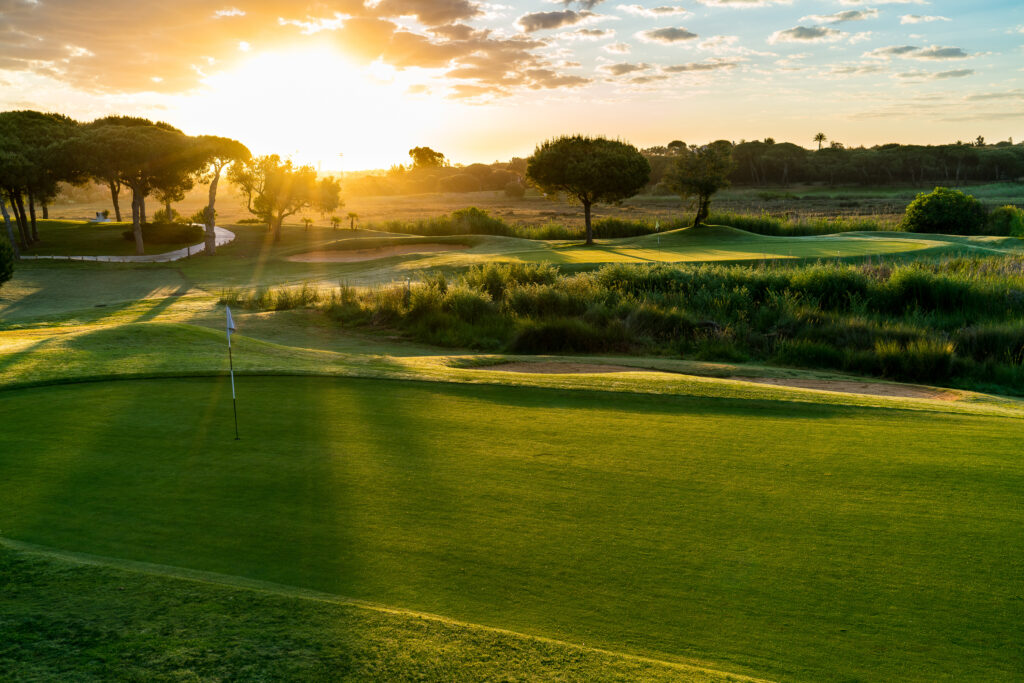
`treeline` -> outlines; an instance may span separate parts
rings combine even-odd
[[[211,186],[209,206],[199,217],[206,226],[207,247],[212,253],[215,242],[213,221],[217,183],[224,168],[236,161],[250,159],[249,149],[237,141],[210,135],[190,136],[168,124],[135,117],[109,116],[85,124],[60,114],[31,111],[0,112],[0,203],[10,243],[16,249],[26,249],[39,241],[37,211],[47,218],[49,205],[57,195],[61,183],[79,185],[89,182],[100,183],[108,188],[116,220],[122,220],[120,196],[123,189],[130,191],[133,231],[137,254],[145,253],[142,227],[147,221],[147,198],[153,196],[163,205],[167,221],[173,217],[172,202],[180,201],[197,181],[204,180]],[[6,210],[9,202],[13,218]]]
[[[744,141],[737,144],[729,143],[734,167],[729,177],[732,184],[762,186],[774,185],[783,186],[795,183],[885,185],[901,183],[916,185],[926,184],[955,185],[970,182],[997,182],[1024,179],[1024,145],[1006,141],[987,146],[981,138],[973,142],[931,146],[888,144],[871,147],[848,148],[836,142],[817,150],[810,150],[792,143],[778,143],[769,138],[762,141]],[[649,190],[659,194],[672,194],[661,181],[664,175],[685,145],[678,140],[667,146],[643,149],[653,169]]]
[[[467,166],[454,166],[442,164],[396,165],[382,174],[354,174],[346,177],[346,192],[351,195],[362,196],[384,196],[441,192],[454,192],[459,193],[485,191],[502,191],[512,197],[521,197],[527,189],[523,179],[526,163],[525,159],[514,159],[509,163],[498,162],[491,164],[474,163]]]
[[[47,218],[49,204],[56,198],[60,184],[80,185],[96,182],[108,188],[116,221],[122,221],[120,197],[123,188],[131,193],[132,234],[138,255],[144,253],[144,227],[147,223],[147,198],[152,196],[165,207],[156,217],[170,224],[176,216],[171,204],[182,200],[197,183],[209,184],[209,205],[187,220],[205,226],[206,252],[214,253],[216,241],[215,225],[217,188],[223,172],[240,189],[249,212],[268,225],[278,240],[284,219],[312,206],[328,213],[341,205],[339,182],[332,178],[320,178],[313,166],[296,166],[276,155],[253,157],[246,146],[233,139],[209,135],[190,136],[168,124],[135,117],[107,116],[84,124],[64,115],[31,111],[0,112],[0,204],[10,244],[15,249],[26,249],[38,242],[37,209]]]

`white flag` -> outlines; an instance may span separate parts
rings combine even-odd
[[[230,346],[231,337],[231,333],[235,332],[236,329],[231,312],[229,307],[226,306],[226,325],[228,344]]]

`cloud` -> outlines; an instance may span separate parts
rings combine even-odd
[[[950,18],[942,16],[931,16],[912,14],[900,16],[900,24],[908,24],[927,23],[939,21],[951,21]]]
[[[853,6],[857,6],[867,4],[869,3],[882,5],[893,4],[908,4],[925,5],[930,4],[929,0],[840,0],[840,5]]]
[[[415,16],[419,21],[428,26],[436,26],[473,18],[483,14],[480,5],[468,0],[381,0],[373,6],[373,10],[376,15],[382,17]]]
[[[742,8],[762,7],[774,5],[788,5],[792,4],[792,0],[696,0],[701,4],[706,6],[719,7]]]
[[[613,54],[628,54],[632,51],[630,45],[620,42],[604,45],[602,49],[606,52]]]
[[[579,12],[571,10],[531,13],[520,16],[517,23],[524,32],[530,33],[542,30],[556,29],[565,26],[572,25],[599,16],[586,10]]]
[[[675,74],[682,73],[706,72],[724,70],[730,70],[737,67],[741,64],[741,60],[713,59],[702,62],[693,62],[684,64],[667,66],[660,68],[665,73],[671,73]]]
[[[893,57],[922,60],[937,60],[960,59],[968,58],[970,55],[961,48],[957,47],[950,47],[932,46],[923,48],[915,46],[905,45],[903,46],[892,46],[880,48],[864,53],[864,58],[875,59],[889,59]]]
[[[866,65],[846,65],[833,67],[825,74],[829,76],[856,76],[873,74],[883,72],[887,70],[886,66],[878,64],[868,64]]]
[[[908,79],[941,80],[967,77],[974,74],[976,70],[970,69],[962,69],[958,70],[954,70],[938,72],[931,72],[917,71],[900,73],[896,74],[897,78]]]
[[[581,28],[574,31],[561,34],[557,37],[567,40],[596,40],[609,39],[615,37],[615,31],[611,29],[603,29]]]
[[[593,9],[593,7],[605,1],[603,0],[551,0],[549,1],[568,6],[575,3],[588,10]]]
[[[617,9],[632,15],[650,18],[656,18],[670,16],[681,17],[692,16],[691,12],[682,7],[676,6],[661,6],[650,8],[646,8],[637,4],[632,4],[628,5],[618,5]]]
[[[242,10],[235,7],[225,8],[226,9],[217,10],[213,15],[214,18],[220,18],[241,16],[245,16],[246,13]]]
[[[834,42],[842,39],[848,35],[836,29],[820,26],[813,27],[797,26],[789,29],[777,31],[769,38],[769,43],[792,42]]]
[[[645,42],[665,44],[674,44],[695,39],[699,36],[682,27],[666,27],[668,28],[651,29],[638,32],[635,36]]]
[[[809,15],[801,18],[800,22],[809,21],[820,24],[835,24],[856,21],[860,21],[877,18],[879,14],[878,10],[874,9],[867,9],[865,10],[849,10],[827,15]]]
[[[1017,89],[1015,90],[1002,92],[988,93],[981,93],[968,96],[966,99],[970,101],[1002,100],[1005,99],[1020,99],[1024,100],[1024,89]]]
[[[645,63],[617,63],[613,64],[606,64],[598,67],[598,70],[616,77],[650,69],[652,65]]]

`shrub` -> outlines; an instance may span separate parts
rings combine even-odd
[[[778,346],[774,360],[779,364],[798,367],[841,368],[844,363],[844,353],[834,346],[826,343],[803,340],[785,340]]]
[[[1024,211],[1012,205],[1007,205],[994,210],[989,214],[986,230],[989,234],[1003,236],[1012,236],[1024,238]]]
[[[461,320],[472,323],[480,320],[486,316],[497,312],[488,294],[462,285],[449,288],[441,301],[443,310],[452,314]]]
[[[511,263],[506,264],[490,262],[484,265],[473,266],[462,278],[463,283],[470,287],[486,291],[494,301],[501,301],[504,296],[506,289],[516,285],[531,284],[552,284],[558,276],[558,270],[549,264]]]
[[[938,186],[930,193],[921,193],[908,205],[901,225],[907,231],[925,233],[940,233],[970,235],[983,233],[986,225],[986,211],[983,205],[975,198],[960,191]]]
[[[157,224],[174,222],[181,214],[171,207],[169,215],[166,209],[157,210],[153,217],[153,223]]]
[[[552,353],[567,352],[586,353],[606,350],[613,342],[604,338],[600,331],[582,320],[573,318],[562,318],[548,321],[527,323],[514,338],[510,346],[511,351],[518,353]]]
[[[145,223],[141,227],[143,242],[153,244],[191,244],[202,240],[204,231],[201,225],[173,223]],[[128,241],[134,241],[134,233],[132,228],[122,232],[123,238]]]
[[[522,182],[518,180],[514,180],[507,183],[504,187],[504,192],[507,197],[515,199],[521,199],[525,196],[526,188]]]

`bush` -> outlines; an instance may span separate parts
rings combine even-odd
[[[930,193],[920,193],[908,206],[901,226],[909,232],[972,235],[984,233],[986,225],[986,211],[983,205],[975,198],[960,191],[938,186]]]
[[[586,353],[604,351],[614,344],[611,340],[606,340],[600,331],[583,321],[575,318],[563,318],[554,320],[527,324],[512,341],[511,350],[516,353],[559,353],[563,352]]]
[[[988,234],[1003,236],[1012,236],[1024,238],[1024,211],[1012,205],[1007,205],[994,210],[988,215],[987,230]]]
[[[507,197],[517,199],[522,199],[525,195],[526,189],[524,184],[518,180],[514,180],[507,183],[504,187],[504,192]]]
[[[173,223],[146,223],[141,226],[143,242],[153,244],[190,244],[203,240],[204,228],[200,225]],[[122,232],[123,238],[128,241],[134,241],[134,233],[131,228]]]
[[[552,284],[559,274],[556,268],[548,264],[512,263],[498,263],[490,262],[486,264],[474,266],[462,277],[462,281],[468,286],[487,292],[494,301],[501,301],[506,290],[510,287],[526,284]]]
[[[169,213],[164,209],[158,210],[153,217],[153,223],[159,224],[166,223],[171,223],[178,219],[180,215],[175,209],[171,208]]]

